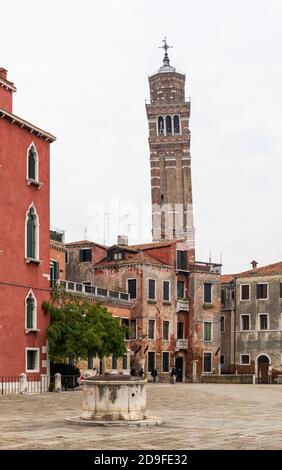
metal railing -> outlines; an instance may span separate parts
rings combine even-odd
[[[39,376],[34,377],[30,376],[27,377],[27,387],[24,393],[27,394],[41,394],[49,392],[53,392],[55,389],[55,376]],[[0,395],[17,395],[21,393],[20,382],[20,376],[0,376]],[[82,389],[81,381],[79,376],[62,375],[61,378],[62,392],[67,391],[77,391]]]
[[[78,283],[71,281],[61,280],[53,281],[52,287],[59,286],[63,287],[67,291],[76,293],[75,292],[87,295],[91,297],[105,299],[113,299],[125,302],[130,302],[130,297],[129,293],[117,291],[110,290],[94,286],[82,284],[83,283]]]

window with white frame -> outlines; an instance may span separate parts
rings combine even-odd
[[[148,319],[148,339],[150,340],[154,340],[155,338],[155,320],[150,319],[149,321]]]
[[[26,348],[26,372],[39,372],[39,350],[40,352],[39,348]]]
[[[31,290],[25,300],[25,309],[26,313],[25,318],[25,327],[27,330],[31,330],[36,329],[36,300]]]
[[[203,371],[204,373],[208,373],[212,372],[212,353],[210,352],[204,352],[203,357]]]
[[[204,322],[204,341],[205,341],[209,342],[212,341],[212,322],[208,321],[210,322]]]
[[[29,180],[38,182],[39,178],[38,163],[38,154],[37,152],[34,144],[31,144],[27,152],[27,179]]]
[[[147,360],[148,362],[147,361],[148,367],[148,372],[152,372],[152,371],[155,367],[155,352],[151,351],[148,352]]]
[[[168,281],[163,281],[163,301],[170,301],[170,282]]]
[[[155,300],[156,298],[156,283],[155,279],[149,279],[148,282],[148,299],[151,300]]]
[[[212,283],[204,283],[204,303],[211,303],[212,301]]]
[[[26,258],[33,260],[38,260],[39,256],[39,220],[34,205],[31,205],[26,215]]]
[[[243,365],[250,365],[250,355],[248,354],[241,354],[240,357],[240,364]]]
[[[130,299],[136,299],[137,295],[137,280],[133,278],[127,280],[128,292],[130,296]]]
[[[240,300],[243,301],[249,301],[250,299],[250,284],[241,284],[240,287]]]
[[[169,340],[169,321],[163,321],[163,340]]]
[[[257,286],[257,299],[260,300],[267,300],[268,298],[268,284],[266,283],[258,283]]]
[[[244,331],[249,331],[250,329],[250,315],[248,314],[242,314],[241,317],[241,330]]]
[[[266,313],[260,313],[259,316],[259,330],[268,330],[269,328],[268,322],[269,322],[268,318],[268,314]]]

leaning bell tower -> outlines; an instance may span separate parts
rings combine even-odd
[[[190,115],[190,100],[185,98],[185,74],[178,72],[170,64],[168,53],[169,47],[165,38],[163,42],[164,55],[163,64],[158,71],[149,77],[150,97],[150,103],[146,104],[146,108],[149,127],[149,139],[151,174],[152,220],[152,233],[153,241],[176,239],[186,240],[188,248],[194,249],[194,230],[192,196],[191,169],[189,121]]]

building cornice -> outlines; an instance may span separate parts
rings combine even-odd
[[[8,81],[9,80],[5,80],[1,78],[0,79],[0,86],[4,88],[8,89],[14,92],[18,91],[17,90],[13,83]]]
[[[12,124],[17,124],[19,127],[24,129],[35,135],[40,138],[42,138],[48,142],[54,142],[56,139],[56,137],[49,133],[37,127],[32,124],[13,114],[1,108],[0,109],[0,119],[6,119]]]

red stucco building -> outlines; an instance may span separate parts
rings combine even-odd
[[[50,144],[56,139],[53,135],[38,128],[13,113],[12,98],[16,89],[13,83],[7,79],[7,70],[0,68],[0,212],[1,219],[0,230],[0,376],[16,376],[23,372],[34,376],[48,373],[48,364],[46,352],[46,329],[49,323],[49,319],[42,309],[43,301],[48,300],[50,295],[49,269],[50,263],[49,235],[50,225],[49,215],[50,201]]]

